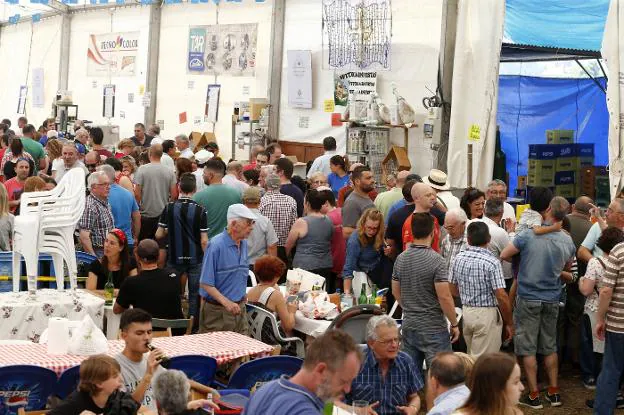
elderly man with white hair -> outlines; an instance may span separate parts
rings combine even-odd
[[[460,208],[453,208],[446,213],[444,228],[447,232],[446,237],[442,240],[440,253],[446,261],[448,268],[457,254],[465,250],[467,246],[465,232],[468,219],[464,210]]]
[[[418,393],[425,386],[420,370],[408,354],[400,350],[400,338],[399,331],[396,321],[388,315],[373,316],[367,323],[367,347],[364,352],[364,358],[359,373],[352,383],[351,392],[347,398],[348,403],[357,400],[365,400],[369,402],[371,410],[380,415],[391,414],[418,414],[421,405]]]
[[[200,294],[204,303],[201,311],[199,329],[200,333],[219,331],[234,331],[245,335],[249,334],[246,315],[246,290],[249,267],[247,239],[253,229],[257,216],[243,204],[238,203],[229,206],[227,213],[227,228],[212,239],[204,255],[200,280]]]
[[[97,171],[88,176],[88,186],[90,193],[86,199],[84,212],[78,223],[79,237],[81,243],[84,251],[100,258],[103,256],[104,243],[107,235],[114,227],[114,221],[111,208],[108,199],[111,183],[107,174],[102,171]]]
[[[175,140],[176,146],[180,152],[179,158],[180,157],[189,159],[193,159],[194,154],[190,147],[190,141],[189,137],[184,134],[181,134],[177,136],[176,135]]]
[[[514,208],[510,204],[506,202],[507,198],[507,190],[508,192],[507,184],[503,181],[499,179],[493,179],[488,185],[486,193],[486,205],[491,200],[497,200],[502,201],[504,205],[503,220],[508,220],[514,223],[516,222],[516,216]]]
[[[153,397],[157,403],[158,411],[158,415],[175,415],[208,414],[204,411],[192,412],[201,408],[210,406],[218,410],[218,406],[211,401],[204,399],[189,401],[191,385],[185,373],[178,370],[172,369],[170,370],[162,371],[153,379]]]

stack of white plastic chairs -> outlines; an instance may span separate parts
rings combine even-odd
[[[29,279],[29,291],[36,290],[36,278],[38,273],[39,253],[47,253],[52,256],[58,290],[64,290],[64,263],[66,263],[70,279],[70,288],[77,288],[77,265],[73,234],[77,224],[83,213],[85,206],[85,178],[83,170],[79,168],[75,168],[68,171],[55,188],[49,191],[22,193],[20,200],[20,215],[15,217],[13,237],[13,292],[19,291],[19,283],[21,271],[21,259],[23,255],[26,265],[26,272]],[[34,287],[30,286],[34,280]]]

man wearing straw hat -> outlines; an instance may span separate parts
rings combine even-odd
[[[460,200],[449,191],[450,186],[447,182],[448,178],[446,173],[440,170],[432,169],[427,177],[423,177],[423,182],[435,190],[437,197],[437,207],[447,211],[456,208],[460,208]]]

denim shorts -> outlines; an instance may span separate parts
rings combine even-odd
[[[558,302],[545,302],[537,300],[525,300],[521,298],[517,298],[514,314],[515,335],[514,338],[515,354],[519,356],[533,356],[540,354],[547,356],[557,352],[557,321],[559,310],[559,306]]]

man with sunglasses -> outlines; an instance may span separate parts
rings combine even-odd
[[[97,167],[101,166],[101,159],[99,153],[96,151],[91,151],[86,154],[86,155],[84,159],[84,163],[90,174],[96,171]]]
[[[252,231],[257,217],[249,208],[242,204],[236,203],[227,208],[227,228],[212,239],[204,255],[200,280],[200,293],[202,300],[199,329],[200,333],[219,331],[232,331],[247,335],[249,331],[246,314],[246,290],[249,267],[247,239]]]

